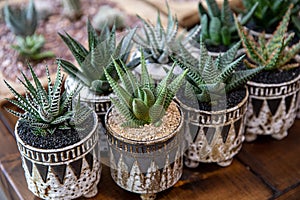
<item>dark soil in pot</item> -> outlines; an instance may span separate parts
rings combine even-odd
[[[219,53],[225,52],[231,47],[223,45],[222,44],[220,45],[214,46],[216,45],[210,45],[206,44],[206,46],[207,50],[211,52],[215,52]]]
[[[231,46],[227,46],[222,44],[218,45],[214,45],[205,43],[206,49],[211,52],[213,52],[220,53],[225,52],[230,49]],[[195,40],[191,42],[191,45],[197,48],[200,48],[200,41]],[[239,40],[233,40],[231,43],[232,45],[236,44]],[[200,36],[200,34],[199,34],[194,38],[199,38]]]
[[[215,111],[222,110],[226,108],[227,109],[231,108],[239,104],[245,98],[246,94],[246,89],[244,88],[241,89],[235,90],[227,94],[225,99],[225,95],[224,93],[224,98],[222,98],[218,101],[216,105],[211,105],[211,103],[201,102],[197,102],[197,103],[188,99],[184,97],[183,98],[183,93],[179,92],[177,96],[180,101],[184,104],[190,107],[201,110],[208,111]],[[196,107],[194,106],[197,105]]]
[[[276,30],[277,24],[274,24],[276,25],[272,27],[268,27],[266,28],[262,26],[258,25],[252,20],[250,20],[245,26],[249,29],[257,32],[262,33],[264,30],[266,34],[270,34],[274,32]]]
[[[35,135],[32,131],[32,129],[28,123],[21,120],[19,123],[17,128],[18,132],[20,138],[24,143],[37,148],[44,149],[56,149],[66,147],[73,144],[77,143],[92,131],[94,121],[89,119],[93,117],[91,116],[79,127],[84,128],[85,131],[78,131],[74,128],[67,130],[57,130],[52,134],[48,134],[45,136]]]
[[[263,71],[256,75],[252,80],[253,81],[259,83],[272,84],[276,84],[290,81],[296,78],[300,73],[300,67],[299,67],[288,70],[279,70],[267,71]],[[245,66],[242,66],[242,68],[245,68]]]

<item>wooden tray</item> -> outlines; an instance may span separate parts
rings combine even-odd
[[[232,164],[227,168],[220,167],[215,164],[201,164],[197,169],[192,169],[184,168],[184,172],[179,182],[173,187],[158,194],[157,200],[199,200],[203,199],[216,200],[238,200],[291,199],[299,199],[300,195],[300,139],[299,135],[300,123],[299,119],[290,130],[288,137],[281,141],[277,141],[268,137],[261,137],[254,143],[248,143],[244,144],[242,150],[235,158]],[[3,108],[6,106],[14,108],[10,103],[4,102],[0,108],[0,170],[1,168],[0,178],[6,194],[11,199],[38,199],[28,190],[24,175],[18,150],[13,135],[13,131],[16,118],[6,112]],[[100,192],[91,200],[139,200],[139,195],[125,191],[115,184],[110,175],[109,167],[103,166],[102,176],[98,187]]]

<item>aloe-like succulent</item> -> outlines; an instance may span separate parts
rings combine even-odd
[[[20,56],[34,60],[38,60],[56,56],[52,51],[41,51],[45,41],[44,37],[41,35],[36,35],[35,32],[38,22],[37,18],[37,14],[33,0],[30,0],[27,8],[13,9],[8,5],[6,4],[4,8],[4,16],[6,24],[11,31],[17,36],[16,39],[17,43],[11,46],[12,48],[19,52]]]
[[[201,53],[199,57],[199,60],[195,58],[183,47],[181,48],[183,52],[180,55],[173,58],[183,70],[188,70],[186,78],[187,82],[186,86],[185,91],[186,96],[192,98],[196,95],[198,102],[204,102],[209,103],[213,105],[217,103],[224,95],[232,91],[242,87],[246,84],[246,82],[252,78],[263,69],[260,67],[254,69],[240,70],[236,70],[244,56],[244,55],[239,57],[235,59],[236,54],[241,42],[236,43],[236,44],[223,54],[218,56],[216,59],[209,55],[204,43],[202,39],[200,41],[200,49]]]
[[[234,41],[238,41],[239,39],[233,16],[233,12],[230,7],[228,0],[224,0],[221,10],[218,6],[216,0],[206,0],[207,10],[205,10],[201,2],[199,2],[199,13],[201,20],[201,32],[200,34],[205,43],[209,45],[218,45],[231,46]],[[258,5],[258,2],[256,2],[247,13],[241,19],[241,24],[246,24],[251,18],[255,10]]]
[[[27,90],[25,97],[16,91],[10,84],[5,81],[5,83],[15,97],[15,99],[6,99],[10,102],[25,112],[19,112],[6,108],[6,110],[19,118],[29,124],[32,129],[34,134],[40,135],[53,134],[58,129],[70,129],[83,123],[91,113],[91,109],[89,107],[82,105],[78,102],[75,106],[72,104],[72,100],[78,93],[80,88],[78,87],[68,94],[62,91],[63,76],[61,72],[60,64],[58,64],[55,82],[52,84],[49,72],[47,66],[46,69],[48,80],[48,91],[43,88],[42,84],[29,64],[29,68],[35,84],[35,86],[31,83],[27,77],[22,73],[24,80],[19,79],[22,84]]]
[[[277,27],[275,26],[280,22],[288,8],[290,4],[294,4],[295,6],[294,10],[291,12],[296,15],[298,14],[300,6],[300,0],[259,0],[259,4],[252,17],[251,20],[257,27],[263,30],[273,30]],[[243,4],[245,8],[245,12],[248,12],[255,3],[256,5],[257,1],[255,0],[243,0]]]
[[[61,58],[57,59],[61,64],[64,70],[70,75],[93,91],[100,95],[103,94],[108,94],[112,92],[111,88],[108,83],[104,74],[104,68],[116,81],[118,77],[113,65],[112,58],[121,60],[121,61],[126,63],[131,50],[133,45],[131,41],[135,32],[135,29],[131,30],[127,35],[123,36],[119,43],[116,42],[116,30],[114,25],[111,31],[107,25],[102,30],[99,37],[89,20],[87,23],[88,40],[88,44],[89,48],[88,50],[79,42],[73,38],[67,33],[64,35],[59,33],[60,36],[69,49],[72,53],[76,60],[79,66],[79,68],[70,62]],[[128,63],[128,67],[135,62]],[[134,64],[137,65],[138,63]]]
[[[265,66],[263,70],[286,70],[300,66],[298,62],[291,63],[292,59],[300,52],[300,41],[292,46],[290,48],[289,43],[294,38],[294,33],[287,33],[291,12],[293,6],[291,5],[285,14],[282,20],[272,35],[271,39],[266,39],[263,34],[259,37],[257,42],[236,19],[236,22],[243,45],[246,50],[247,55],[250,61],[244,60],[245,65],[249,68],[255,68],[258,66]]]
[[[123,62],[121,62],[121,67],[114,59],[114,65],[119,77],[120,77],[121,85],[116,82],[105,69],[105,74],[109,83],[117,97],[117,99],[111,98],[112,102],[127,121],[122,124],[123,126],[136,127],[142,126],[146,124],[153,124],[158,125],[165,113],[182,83],[187,72],[185,71],[180,75],[174,79],[172,79],[172,73],[174,66],[173,66],[164,79],[155,86],[154,81],[148,72],[145,59],[143,52],[142,51],[140,59],[142,69],[140,82],[130,70],[129,71]]]
[[[30,1],[27,8],[12,9],[8,4],[5,5],[4,10],[4,17],[6,24],[11,31],[16,35],[18,35],[22,37],[33,35],[36,29],[38,22],[37,18],[37,14],[33,0],[30,0]]]
[[[51,51],[41,51],[42,48],[45,42],[45,40],[43,36],[34,34],[34,35],[24,37],[17,37],[16,40],[16,44],[13,44],[11,47],[19,52],[20,55],[26,58],[28,58],[34,60],[40,60],[46,58],[54,57],[56,55]]]
[[[145,56],[149,61],[155,63],[166,64],[171,62],[171,56],[177,53],[177,44],[179,40],[183,43],[187,43],[192,40],[197,33],[200,29],[200,27],[193,28],[187,36],[183,36],[182,34],[178,35],[178,21],[176,17],[173,16],[167,3],[168,13],[168,21],[166,29],[163,26],[161,21],[160,12],[157,13],[157,20],[155,25],[149,23],[144,19],[138,15],[143,24],[142,29],[142,33],[138,34],[134,37],[134,41],[141,46]]]

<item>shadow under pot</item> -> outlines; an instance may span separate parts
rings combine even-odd
[[[84,134],[85,136],[78,142],[70,146],[54,149],[41,149],[25,144],[19,135],[20,120],[18,120],[15,129],[15,134],[18,148],[21,155],[22,164],[29,190],[35,195],[43,199],[60,199],[64,200],[69,199],[74,199],[82,196],[90,198],[96,195],[98,191],[97,185],[99,182],[101,175],[101,168],[99,150],[99,136],[97,130],[98,123],[97,116],[93,111],[93,120],[90,132]]]
[[[111,104],[110,96],[112,96],[112,94],[108,95],[100,95],[91,90],[86,86],[80,83],[72,77],[68,76],[66,79],[65,84],[65,88],[67,92],[72,91],[74,90],[78,83],[82,85],[83,87],[80,92],[80,101],[87,104],[89,107],[93,108],[96,113],[97,113],[99,122],[103,123],[104,125],[104,120],[106,112],[110,108]]]
[[[120,115],[114,106],[109,110],[106,116],[106,126],[109,146],[111,175],[116,184],[128,191],[140,194],[141,199],[146,200],[155,199],[157,193],[172,187],[181,177],[183,169],[183,139],[182,130],[183,122],[182,113],[178,105],[172,102],[168,110],[163,118],[162,123],[158,128],[153,125],[147,125],[137,128],[122,127],[120,124],[124,119],[120,118]],[[173,115],[174,112],[178,114]]]
[[[298,100],[299,96],[300,84],[300,74],[297,77],[290,81],[282,83],[276,84],[267,84],[250,81],[247,83],[249,92],[249,102],[248,109],[246,115],[246,131],[245,133],[246,141],[250,142],[256,140],[258,135],[269,135],[278,140],[285,138],[288,134],[288,129],[293,125],[297,112],[299,105]]]
[[[234,156],[240,151],[244,138],[244,123],[248,99],[248,92],[245,87],[245,96],[236,106],[226,109],[215,111],[206,111],[193,108],[182,103],[181,104],[185,117],[184,129],[185,139],[188,146],[185,155],[185,164],[187,167],[194,168],[198,167],[199,163],[216,163],[221,166],[225,167],[231,164]]]

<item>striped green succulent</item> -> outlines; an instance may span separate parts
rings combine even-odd
[[[196,27],[190,31],[187,36],[183,36],[182,34],[178,35],[178,22],[177,18],[173,17],[169,7],[167,3],[168,11],[168,21],[166,29],[163,26],[161,21],[160,12],[157,13],[157,20],[155,25],[149,23],[144,19],[138,16],[141,20],[143,24],[142,29],[142,33],[138,34],[133,38],[136,43],[142,47],[142,51],[144,51],[145,57],[151,62],[155,63],[166,64],[171,62],[171,56],[177,53],[177,44],[179,40],[183,43],[187,43],[192,40],[195,35],[200,31],[200,27]]]
[[[66,92],[62,92],[63,75],[61,73],[61,68],[59,63],[58,66],[55,81],[53,85],[47,66],[46,70],[48,81],[48,91],[43,88],[42,84],[29,64],[29,67],[35,86],[31,83],[27,77],[22,73],[24,80],[19,79],[20,81],[27,91],[24,97],[13,88],[10,84],[5,81],[7,86],[15,97],[15,99],[6,99],[19,108],[25,112],[19,112],[6,108],[6,110],[16,116],[30,125],[34,134],[39,135],[53,134],[58,129],[71,129],[71,128],[79,125],[86,120],[92,111],[89,107],[82,105],[78,102],[76,105],[72,105],[72,99],[79,93],[79,87],[68,94]]]
[[[239,38],[236,27],[234,23],[233,12],[230,7],[228,0],[223,1],[222,9],[219,9],[216,0],[206,0],[207,12],[204,8],[201,2],[199,2],[199,13],[201,20],[201,36],[206,44],[213,45],[223,45],[228,46],[232,45],[233,41],[239,40]],[[250,8],[248,13],[241,18],[240,23],[245,25],[249,21],[258,5],[258,1]]]
[[[112,98],[111,101],[127,121],[122,124],[123,126],[136,127],[142,126],[146,124],[150,124],[159,125],[165,113],[182,83],[186,74],[186,71],[174,79],[172,79],[172,73],[174,66],[173,67],[166,76],[158,85],[154,85],[154,81],[148,72],[143,52],[142,51],[140,60],[142,69],[140,82],[128,68],[122,63],[121,67],[116,61],[113,62],[121,82],[121,85],[116,82],[105,69],[105,74],[109,83],[117,97],[116,99]]]
[[[88,20],[87,27],[88,37],[88,41],[89,51],[78,41],[73,38],[67,33],[64,35],[59,33],[60,36],[69,49],[72,53],[76,60],[79,65],[79,68],[70,62],[61,58],[57,59],[61,64],[64,70],[71,76],[86,86],[91,90],[95,92],[100,95],[103,94],[107,95],[112,92],[111,88],[108,83],[104,74],[104,68],[116,81],[118,77],[113,65],[112,58],[118,59],[126,63],[133,45],[131,41],[133,36],[135,32],[135,29],[131,30],[128,34],[123,37],[118,44],[116,41],[116,30],[114,25],[110,32],[108,25],[104,26],[99,37],[96,32],[96,31]],[[128,67],[129,66],[134,63],[135,62],[128,63]]]
[[[287,70],[293,68],[298,67],[300,64],[296,62],[292,63],[290,62],[300,51],[300,41],[292,46],[289,46],[290,42],[294,38],[294,33],[287,33],[291,13],[292,5],[291,5],[285,14],[282,20],[278,26],[270,39],[266,39],[262,33],[259,37],[257,42],[238,21],[239,20],[235,20],[237,25],[239,34],[241,38],[243,45],[246,50],[247,55],[250,61],[244,60],[245,65],[249,68],[255,68],[259,66],[265,66],[263,70]]]
[[[236,60],[235,57],[238,50],[241,42],[237,43],[227,51],[220,55],[214,60],[212,56],[209,55],[204,43],[200,38],[200,53],[199,60],[195,58],[183,47],[181,48],[183,52],[182,54],[173,58],[183,70],[188,70],[186,78],[187,82],[186,86],[185,91],[186,96],[192,98],[196,95],[198,102],[204,102],[211,103],[212,105],[217,103],[217,101],[225,95],[234,90],[244,86],[248,80],[249,80],[256,74],[261,71],[262,67],[259,67],[254,69],[240,70],[236,70],[244,56],[240,56]]]

